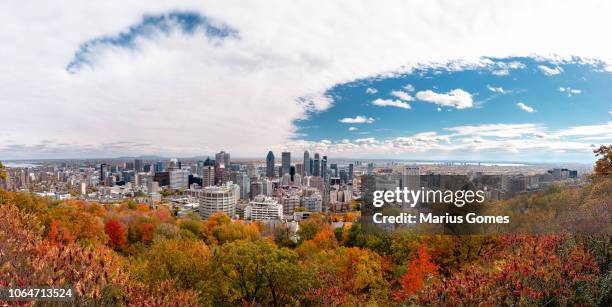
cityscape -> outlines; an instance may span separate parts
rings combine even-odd
[[[420,183],[409,185],[413,178],[444,175],[465,175],[469,176],[498,175],[501,180],[488,186],[487,200],[503,200],[517,195],[541,191],[556,182],[571,186],[580,186],[588,183],[588,176],[592,171],[592,167],[585,164],[569,164],[576,168],[556,167],[550,164],[494,163],[468,162],[425,162],[354,160],[347,159],[335,160],[324,154],[306,151],[298,157],[292,156],[290,152],[281,152],[280,157],[269,150],[264,159],[244,159],[232,160],[230,152],[221,151],[213,156],[202,159],[119,158],[115,159],[81,160],[16,161],[7,163],[7,180],[1,183],[6,190],[28,192],[58,200],[77,199],[118,205],[128,199],[154,206],[167,206],[179,217],[196,214],[205,219],[220,211],[235,219],[276,222],[300,221],[313,213],[344,213],[359,210],[358,204],[362,196],[362,176],[374,176],[380,184],[374,189],[391,189],[407,187],[420,189]]]
[[[449,0],[219,1],[106,0],[18,1],[0,1],[0,196],[0,306],[333,306],[571,306],[612,307],[612,44],[608,38],[612,22],[612,1]]]

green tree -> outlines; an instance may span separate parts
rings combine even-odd
[[[5,168],[1,161],[0,164],[0,179],[5,180],[6,180],[6,177]]]
[[[207,282],[202,286],[201,290],[213,305],[233,305],[242,304],[279,306],[284,305],[293,305],[297,304],[302,295],[303,291],[307,288],[304,284],[308,279],[306,274],[299,264],[297,254],[293,251],[286,248],[277,248],[267,241],[255,241],[242,240],[224,244],[212,258],[210,262],[211,275],[207,277]]]

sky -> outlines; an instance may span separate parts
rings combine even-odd
[[[298,155],[304,150],[324,152],[332,157],[429,159],[546,162],[593,162],[592,147],[612,142],[612,42],[607,40],[612,4],[606,1],[400,1],[249,1],[84,1],[62,0],[51,2],[1,1],[0,56],[0,159],[73,158],[155,155],[178,157],[208,155],[223,149],[238,157],[264,157],[268,150],[288,150]]]

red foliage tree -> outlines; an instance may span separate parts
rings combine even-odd
[[[596,300],[599,291],[597,281],[599,270],[592,255],[570,238],[551,235],[549,236],[508,236],[503,238],[502,245],[506,247],[498,255],[494,255],[487,265],[473,265],[464,267],[457,273],[419,292],[418,298],[414,303],[418,305],[426,305],[436,302],[441,305],[492,305],[522,305],[526,306],[537,305],[567,306],[572,305],[597,305]]]
[[[121,248],[125,245],[126,241],[126,232],[124,228],[118,220],[114,219],[109,219],[105,225],[105,232],[109,237],[110,240],[109,243],[113,248],[117,249]]]

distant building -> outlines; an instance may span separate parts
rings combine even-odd
[[[188,188],[189,182],[189,177],[190,173],[188,170],[182,169],[174,169],[169,172],[169,185],[171,189],[175,190],[179,189],[183,189],[184,190]]]
[[[87,183],[85,181],[81,181],[80,184],[80,191],[81,195],[86,195],[87,193]]]
[[[215,157],[216,163],[219,164],[223,163],[223,165],[228,166],[229,166],[230,162],[230,154],[223,151],[220,152],[215,155]]]
[[[290,152],[282,152],[281,161],[281,173],[278,175],[281,176],[281,177],[290,172],[291,160],[291,156]]]
[[[315,176],[319,176],[321,175],[320,171],[321,171],[320,161],[320,157],[318,153],[315,153],[314,158],[313,167],[313,171],[312,175]]]
[[[272,151],[269,151],[266,158],[266,177],[272,178],[275,177],[275,168],[274,170],[275,164],[275,159],[274,155]]]
[[[420,168],[417,166],[408,166],[403,169],[402,178],[402,187],[411,190],[417,190],[421,188],[420,177]]]
[[[154,178],[153,180],[159,183],[159,186],[169,186],[170,182],[169,176],[169,172],[165,171],[167,172],[157,172],[154,174]]]
[[[144,170],[143,167],[143,161],[140,159],[135,159],[134,162],[134,168],[135,172],[142,172]]]
[[[236,183],[240,188],[240,199],[249,199],[250,187],[250,180],[249,176],[245,173],[240,173],[236,175]]]
[[[202,173],[202,185],[203,187],[214,186],[215,184],[215,170],[214,166],[203,166]]]
[[[100,176],[99,178],[101,183],[104,183],[106,178],[108,174],[108,165],[104,163],[103,162],[100,166]]]
[[[205,220],[215,213],[222,212],[233,218],[236,212],[236,206],[240,193],[240,188],[234,184],[228,184],[224,186],[214,187],[206,187],[199,191],[199,201],[198,214]]]
[[[328,179],[329,177],[327,166],[327,156],[323,156],[320,163],[321,165],[321,177],[325,178],[323,179]]]
[[[256,220],[269,220],[282,219],[283,215],[283,207],[273,198],[259,195],[252,201],[249,204],[245,209],[245,219]]]
[[[303,162],[303,168],[302,175],[305,176],[309,176],[310,174],[310,156],[308,151],[304,151]]]
[[[306,211],[313,212],[319,212],[323,211],[322,204],[322,196],[318,189],[314,188],[303,188],[303,194],[301,200],[301,205]]]

